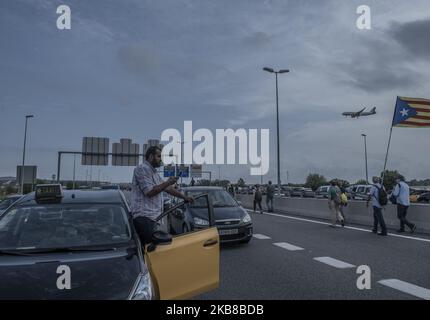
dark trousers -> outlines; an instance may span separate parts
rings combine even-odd
[[[399,204],[397,206],[397,214],[398,218],[400,221],[400,230],[404,231],[405,229],[405,225],[407,225],[411,230],[414,226],[414,224],[410,222],[406,219],[407,212],[409,207]]]
[[[269,212],[273,212],[273,197],[266,196],[266,204]]]
[[[140,216],[133,219],[133,223],[137,233],[139,236],[142,245],[144,245],[150,243],[152,239],[152,235],[157,225],[158,224],[154,221],[146,217]]]
[[[382,234],[386,234],[387,232],[386,225],[383,217],[382,210],[383,209],[374,206],[373,209],[374,218],[374,222],[373,231],[376,232],[377,232],[378,228],[378,224],[380,225]]]
[[[261,199],[259,200],[254,199],[254,212],[256,209],[256,207],[257,203],[260,210],[261,211],[263,211],[262,206],[262,201]]]

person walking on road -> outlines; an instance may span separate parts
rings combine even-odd
[[[402,176],[396,179],[397,184],[393,192],[392,196],[395,197],[397,205],[397,215],[400,222],[400,228],[397,232],[401,233],[405,232],[405,225],[407,225],[412,234],[416,229],[416,225],[407,220],[406,216],[408,209],[410,205],[410,198],[409,200],[410,192],[409,187],[405,180]]]
[[[273,204],[273,200],[275,192],[275,188],[270,180],[269,182],[268,180],[268,184],[266,192],[266,205],[268,209],[268,212],[272,212],[274,211]]]
[[[345,216],[344,209],[348,204],[348,198],[346,194],[346,190],[343,186],[341,189],[341,202],[339,208],[341,214],[343,219],[344,224],[345,222]]]
[[[131,210],[133,219],[133,223],[141,241],[142,245],[151,242],[153,232],[157,229],[167,229],[163,225],[161,221],[157,221],[157,219],[163,211],[163,192],[166,192],[175,197],[181,198],[187,202],[193,203],[194,199],[180,192],[173,187],[176,183],[179,177],[170,177],[167,181],[163,181],[157,172],[157,168],[161,166],[161,149],[156,146],[150,146],[145,155],[145,159],[142,164],[136,167],[133,174],[131,198]]]
[[[371,200],[372,202],[374,221],[372,232],[382,236],[387,236],[387,231],[386,226],[382,212],[383,206],[387,204],[386,199],[386,192],[384,188],[381,184],[381,179],[376,176],[372,178],[373,184],[370,190],[369,198],[367,200],[366,207],[368,207]],[[378,224],[382,230],[378,233]],[[385,198],[385,200],[381,200]]]
[[[262,192],[259,185],[257,185],[255,186],[254,199],[254,213],[256,210],[256,208],[257,204],[260,210],[260,213],[263,214],[262,203]]]
[[[341,199],[341,192],[335,180],[331,181],[331,185],[328,192],[329,202],[329,208],[331,212],[331,217],[332,223],[329,227],[336,227],[337,222],[340,221],[342,226],[344,226],[344,220],[340,211]]]

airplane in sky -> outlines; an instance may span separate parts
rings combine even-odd
[[[371,112],[364,112],[366,108],[363,108],[362,110],[355,112],[345,112],[341,114],[344,116],[349,116],[352,118],[357,118],[361,116],[368,116],[376,114],[376,107],[374,107],[369,111]]]

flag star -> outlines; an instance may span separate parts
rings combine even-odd
[[[408,116],[408,111],[410,110],[404,109],[399,112],[403,115],[401,116],[404,117]]]

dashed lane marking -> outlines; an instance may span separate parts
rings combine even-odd
[[[422,299],[429,300],[430,300],[430,290],[407,282],[396,279],[388,279],[384,280],[381,280],[377,282],[383,285],[387,286],[400,291],[414,296]]]
[[[273,243],[273,245],[277,246],[290,251],[296,251],[303,250],[305,249],[300,247],[284,242],[281,242],[277,243]]]
[[[257,239],[264,240],[271,239],[271,238],[265,235],[261,234],[253,234],[253,237]]]
[[[312,259],[331,266],[336,268],[341,269],[354,268],[355,266],[351,264],[329,257],[316,257]]]

